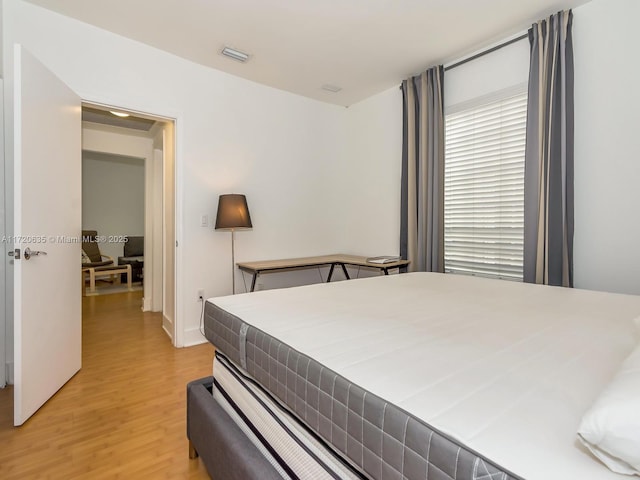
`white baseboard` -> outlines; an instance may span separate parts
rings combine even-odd
[[[163,318],[162,327],[165,332],[172,341],[173,342],[174,341],[173,337],[174,333],[174,327],[173,323],[169,318],[164,315],[163,314]]]
[[[198,327],[194,327],[189,329],[184,332],[184,347],[187,347],[207,343],[207,339],[202,335]]]
[[[146,297],[143,297],[143,301],[142,310],[145,312],[151,311],[151,299]]]

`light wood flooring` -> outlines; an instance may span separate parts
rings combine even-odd
[[[0,389],[0,480],[36,478],[69,479],[209,479],[201,459],[189,460],[185,426],[186,406],[186,385],[189,381],[212,374],[213,347],[208,344],[175,350],[162,329],[160,314],[140,312],[141,292],[126,293],[83,298],[83,368],[61,390],[21,427],[13,427],[13,388]]]

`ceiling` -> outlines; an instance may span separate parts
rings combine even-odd
[[[122,164],[132,166],[132,165],[144,168],[145,160],[144,158],[131,157],[131,156],[113,154],[101,152],[87,151],[83,150],[82,159],[84,161],[90,160]]]
[[[145,132],[149,132],[156,122],[156,120],[138,117],[131,114],[127,117],[123,117],[112,114],[110,111],[86,106],[83,105],[82,110],[82,121],[123,128],[138,130]]]
[[[400,83],[403,79],[420,72],[432,65],[449,62],[517,33],[525,31],[531,23],[559,10],[583,4],[590,0],[187,0],[27,0],[33,3],[202,64],[260,83],[325,102],[348,106]],[[218,52],[226,45],[251,54],[250,60],[243,64],[222,56]],[[326,83],[343,89],[335,94],[321,89]]]

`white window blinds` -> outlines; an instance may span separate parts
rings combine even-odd
[[[527,93],[511,91],[508,95],[446,115],[445,178],[445,271],[522,280],[523,258],[524,165]]]

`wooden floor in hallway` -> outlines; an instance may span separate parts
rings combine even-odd
[[[141,312],[141,291],[83,298],[83,356],[82,369],[22,427],[13,427],[13,392],[11,386],[0,390],[0,478],[4,480],[41,478],[60,479],[209,479],[201,459],[189,460],[185,426],[186,406],[186,385],[189,381],[212,374],[213,347],[209,344],[180,349],[174,348],[162,327],[161,314]]]

